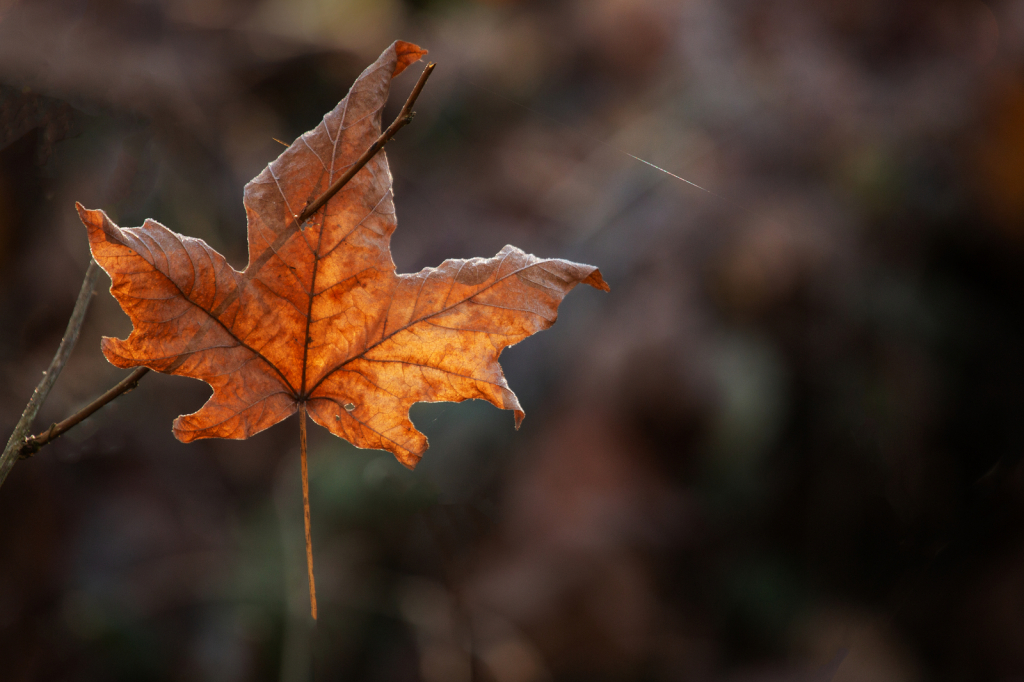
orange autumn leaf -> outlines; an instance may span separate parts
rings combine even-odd
[[[111,291],[135,325],[128,339],[103,338],[106,359],[120,368],[143,366],[165,373],[201,379],[213,387],[213,395],[198,412],[176,418],[172,432],[183,442],[212,437],[243,439],[270,427],[304,407],[315,422],[358,447],[388,450],[411,469],[427,448],[427,440],[408,419],[412,403],[482,399],[515,413],[517,428],[525,413],[505,380],[498,359],[502,349],[554,324],[561,299],[580,282],[608,291],[598,268],[557,259],[541,259],[508,245],[490,259],[449,260],[415,274],[396,274],[388,243],[396,225],[391,176],[384,151],[379,152],[343,188],[301,225],[295,219],[381,135],[381,115],[393,78],[427,52],[417,46],[397,41],[358,77],[347,96],[314,129],[301,136],[243,190],[248,223],[249,265],[240,273],[204,241],[175,233],[151,219],[138,228],[119,228],[102,211],[79,208],[94,258],[112,279]]]

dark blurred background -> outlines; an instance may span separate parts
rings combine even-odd
[[[392,249],[400,272],[414,271],[452,257],[490,256],[506,244],[600,266],[613,291],[576,290],[563,304],[559,324],[503,354],[505,372],[528,414],[518,433],[509,414],[482,403],[417,405],[411,414],[432,445],[417,471],[408,472],[386,453],[357,450],[314,426],[311,436],[311,499],[321,625],[309,631],[296,419],[243,442],[178,443],[169,430],[174,416],[198,410],[210,391],[202,382],[156,375],[17,468],[0,491],[0,677],[4,680],[388,680],[530,682],[561,680],[893,681],[1024,680],[1024,0],[550,0],[0,0],[0,421],[9,432],[59,342],[88,261],[87,240],[73,203],[104,209],[125,227],[150,218],[209,242],[241,270],[247,259],[242,187],[291,140],[320,121],[362,69],[396,38],[421,43],[439,65],[418,103],[419,117],[388,146],[400,218]],[[36,423],[36,432],[78,408],[123,377],[99,352],[99,337],[131,330],[103,280],[76,350]],[[421,69],[395,81],[389,122]],[[706,193],[632,158],[632,154],[703,186]]]

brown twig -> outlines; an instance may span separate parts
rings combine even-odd
[[[61,422],[51,425],[46,431],[25,439],[21,451],[21,458],[27,458],[31,456],[41,448],[90,416],[105,405],[118,397],[136,388],[140,379],[150,370],[144,366],[136,369],[124,379],[81,410]]]
[[[63,340],[54,359],[16,426],[0,459],[0,486],[18,458],[27,458],[119,396],[135,388],[140,380],[150,369],[143,367],[137,368],[127,377],[80,411],[35,436],[27,437],[31,424],[66,361],[77,339],[99,271],[98,265],[92,260]],[[300,225],[325,204],[371,160],[400,129],[412,121],[414,114],[412,108],[436,64],[428,63],[395,120],[344,174],[307,207],[296,219]],[[310,574],[311,602],[314,620],[316,616],[315,592],[312,580],[312,565],[310,556]],[[309,538],[308,494],[306,508],[307,542]],[[305,459],[303,455],[303,469],[305,473]]]
[[[76,343],[99,275],[100,269],[94,260],[90,260],[77,300],[63,337],[57,351],[43,377],[33,393],[12,433],[0,458],[0,486],[4,482],[14,464],[18,460],[23,447],[23,441],[28,434],[33,421],[68,359]]]
[[[310,204],[306,208],[296,219],[300,224],[309,218],[328,201],[367,164],[401,128],[413,120],[414,113],[412,109],[429,76],[435,67],[435,63],[428,63],[398,115],[392,123],[349,169],[338,178],[326,191]]]
[[[317,606],[313,565],[310,512],[308,484],[307,449],[306,402],[301,402],[299,408],[300,436],[300,453],[303,499],[305,536],[311,614],[314,621],[317,621]]]

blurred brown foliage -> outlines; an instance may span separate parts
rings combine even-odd
[[[198,382],[157,375],[15,470],[0,493],[0,652],[5,680],[306,680],[313,665],[319,679],[414,680],[997,680],[1024,676],[1024,466],[1024,309],[1024,117],[1024,1],[934,1],[504,0],[0,0],[0,339],[5,423],[12,426],[58,342],[89,256],[73,201],[104,208],[122,225],[153,218],[214,245],[238,268],[246,261],[241,187],[292,140],[335,104],[361,69],[396,37],[426,46],[439,66],[417,106],[419,117],[388,147],[400,220],[392,244],[400,272],[518,244],[528,252],[600,264],[613,293],[580,292],[554,328],[502,354],[506,374],[530,417],[517,434],[504,413],[482,403],[416,406],[411,415],[432,446],[415,473],[383,453],[355,450],[321,432],[311,432],[312,497],[321,615],[319,633],[308,633],[295,428],[283,425],[244,442],[177,443],[169,431],[174,416],[196,410],[208,393]],[[126,335],[131,325],[106,293],[97,296],[78,348],[40,416],[39,427],[62,417],[120,378],[97,349],[101,333]],[[708,195],[630,158],[623,150],[709,188]]]

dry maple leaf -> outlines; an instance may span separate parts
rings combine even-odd
[[[244,189],[248,223],[249,265],[240,273],[203,241],[177,234],[151,219],[138,228],[119,229],[102,211],[77,206],[88,231],[93,258],[112,277],[111,291],[135,326],[127,340],[104,337],[102,347],[107,360],[121,368],[144,366],[165,373],[203,379],[214,393],[198,412],[176,418],[172,432],[183,442],[212,437],[244,439],[300,411],[300,445],[311,615],[317,617],[309,516],[305,415],[358,447],[390,450],[406,467],[413,468],[427,448],[426,436],[417,431],[407,415],[413,402],[482,399],[515,412],[517,429],[525,413],[504,379],[498,360],[502,349],[554,323],[561,299],[580,282],[608,291],[597,268],[561,260],[540,259],[507,245],[492,259],[450,260],[415,274],[397,275],[388,244],[396,225],[391,177],[384,152],[373,153],[412,116],[407,113],[433,66],[426,68],[399,119],[382,136],[381,115],[393,78],[427,52],[415,45],[397,41],[360,75],[345,98],[313,129],[300,137]]]
[[[213,395],[198,412],[176,418],[172,432],[183,442],[212,437],[243,439],[271,426],[299,410],[307,411],[314,421],[357,447],[388,450],[412,469],[427,448],[427,438],[409,421],[409,407],[417,401],[460,401],[476,397],[515,412],[517,428],[525,413],[505,380],[497,358],[503,349],[554,323],[561,299],[580,282],[608,291],[598,268],[556,259],[541,259],[508,245],[491,259],[449,260],[415,274],[396,274],[388,244],[396,225],[391,176],[384,152],[378,153],[329,201],[301,225],[296,219],[381,135],[381,114],[393,78],[426,53],[416,45],[397,41],[358,77],[347,96],[314,129],[301,136],[243,190],[248,222],[249,265],[240,273],[204,241],[177,234],[151,219],[138,228],[119,229],[102,211],[79,208],[94,258],[112,278],[111,292],[134,323],[128,339],[103,338],[106,359],[120,368],[143,366],[166,373],[202,379],[213,387]]]

